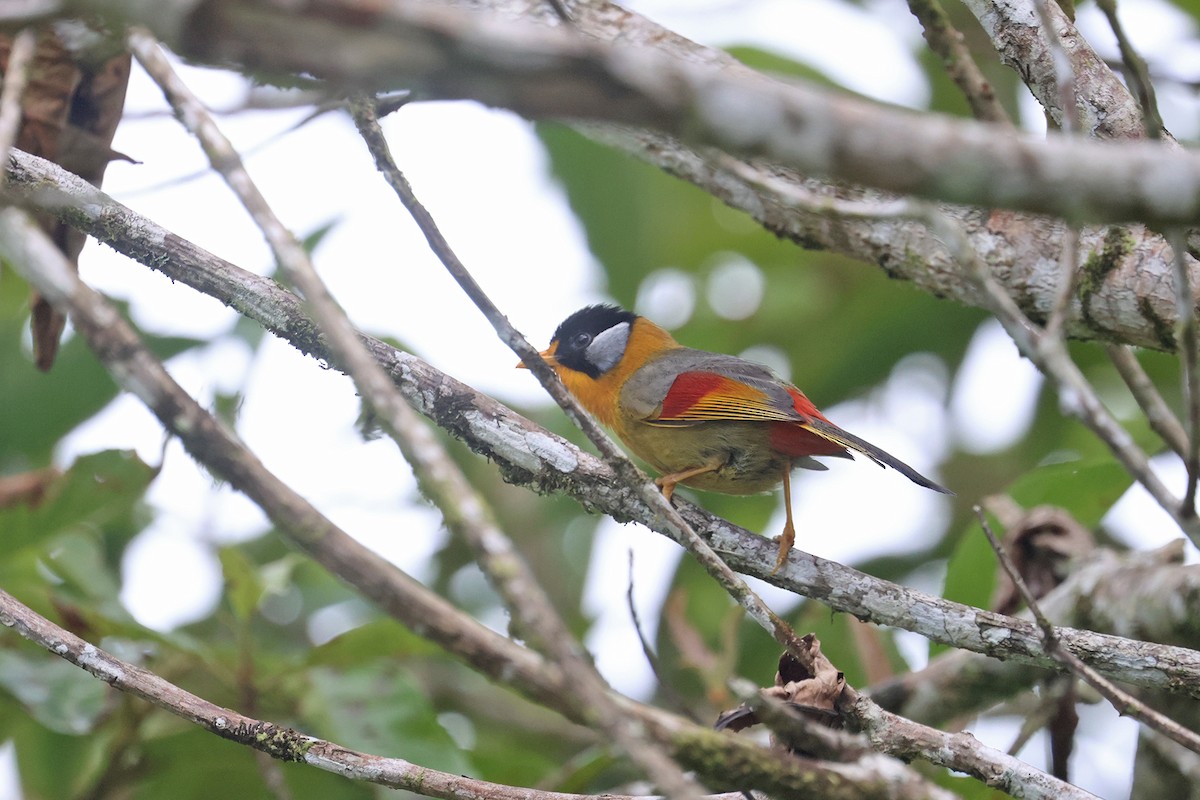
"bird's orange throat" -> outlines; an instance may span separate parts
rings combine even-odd
[[[597,378],[592,378],[585,374],[562,366],[556,363],[554,367],[564,384],[580,403],[604,425],[621,433],[618,407],[621,389],[632,374],[645,365],[647,361],[681,345],[664,329],[639,316],[634,322],[624,354],[616,366]]]

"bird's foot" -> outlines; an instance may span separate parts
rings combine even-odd
[[[779,547],[776,562],[771,572],[772,575],[778,572],[786,561],[795,541],[795,531],[790,519],[789,519],[783,531],[778,538]]]

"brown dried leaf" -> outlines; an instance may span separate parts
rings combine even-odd
[[[1079,723],[1079,718],[1076,706],[1076,694],[1069,683],[1056,700],[1057,707],[1056,712],[1047,727],[1050,743],[1052,774],[1063,781],[1069,780],[1069,760],[1073,751],[1075,734]]]
[[[802,640],[808,647],[809,664],[803,663],[787,651],[780,658],[774,686],[761,689],[762,696],[788,704],[793,710],[811,720],[829,728],[842,728],[842,720],[835,707],[845,688],[845,677],[820,650],[820,643],[813,634],[808,634]],[[760,719],[754,710],[745,706],[720,714],[714,726],[718,730],[740,731],[759,723]]]
[[[0,509],[9,508],[19,505],[34,506],[39,504],[48,488],[61,474],[56,468],[46,468],[44,469],[0,477]]]
[[[112,139],[122,114],[131,65],[129,53],[121,53],[94,64],[73,54],[53,30],[45,29],[39,33],[33,59],[29,66],[28,85],[21,104],[23,116],[16,143],[17,148],[52,161],[99,187],[106,167],[113,158],[127,158],[111,150]],[[54,362],[65,320],[46,301],[35,293],[32,299],[32,323],[35,358],[38,369],[48,370]],[[74,266],[87,238],[84,234],[49,215],[42,215],[38,222]],[[6,70],[13,38],[0,34],[0,70]]]
[[[1017,516],[1008,526],[1003,545],[1015,567],[1035,597],[1040,598],[1058,586],[1066,577],[1070,562],[1083,556],[1095,549],[1095,540],[1092,534],[1063,509],[1052,506],[1038,506]],[[1011,614],[1021,606],[1020,595],[1005,572],[1001,570],[992,606],[1000,613]]]
[[[781,656],[775,686],[763,690],[763,695],[787,702],[807,717],[830,727],[841,727],[840,717],[836,710],[836,705],[845,687],[845,677],[820,650],[820,642],[812,636],[810,651],[812,662],[811,668],[807,667],[787,652]]]

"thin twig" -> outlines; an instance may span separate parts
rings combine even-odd
[[[1098,691],[1122,715],[1127,715],[1194,752],[1200,753],[1200,736],[1149,707],[1090,668],[1064,647],[1055,627],[1045,615],[1003,546],[993,531],[981,507],[975,506],[974,510],[986,536],[1001,565],[1017,589],[1041,631],[1048,652],[1065,666],[1068,670]]]
[[[700,721],[697,714],[676,689],[673,683],[666,679],[661,668],[661,664],[643,628],[642,621],[636,607],[634,592],[634,551],[630,549],[628,555],[628,584],[626,594],[627,605],[632,623],[643,653],[658,683],[660,690],[677,712],[686,716],[696,722]]]
[[[0,84],[0,164],[7,163],[10,150],[16,142],[23,119],[22,100],[29,78],[28,71],[36,50],[37,38],[34,30],[26,28],[13,37],[7,63]],[[4,186],[7,177],[0,173],[0,191]]]
[[[1059,126],[1064,133],[1077,133],[1080,129],[1080,111],[1076,96],[1075,85],[1076,81],[1071,60],[1064,47],[1047,7],[1052,0],[1033,0],[1038,13],[1042,28],[1046,33],[1049,44],[1052,61],[1054,68],[1057,98],[1062,112]]]
[[[1138,360],[1134,350],[1126,345],[1108,344],[1105,349],[1107,354],[1146,417],[1151,427],[1181,459],[1185,459],[1188,448],[1188,439],[1184,428]]]
[[[1096,4],[1105,16],[1116,39],[1122,58],[1126,80],[1141,107],[1146,135],[1152,139],[1162,138],[1164,134],[1164,124],[1158,108],[1154,86],[1146,62],[1133,46],[1120,22],[1114,0],[1097,0]]]
[[[1186,431],[1188,446],[1185,452],[1184,461],[1187,471],[1187,485],[1180,513],[1186,518],[1195,519],[1197,485],[1200,478],[1200,373],[1197,362],[1200,358],[1195,303],[1190,277],[1190,265],[1183,231],[1177,228],[1168,231],[1166,237],[1172,248],[1178,320],[1176,327],[1176,339],[1181,361],[1183,380],[1183,394],[1187,415]]]
[[[1075,226],[1068,224],[1063,233],[1059,258],[1059,271],[1058,284],[1053,304],[1043,331],[1044,336],[1059,338],[1064,337],[1064,325],[1070,311],[1078,279],[1079,231]]]
[[[922,25],[923,35],[931,50],[940,57],[948,75],[959,88],[977,119],[1012,127],[1011,119],[997,98],[991,84],[980,70],[964,40],[963,34],[955,27],[938,0],[908,0],[909,9]]]
[[[160,86],[178,117],[199,140],[210,160],[260,227],[288,278],[300,288],[341,363],[345,364],[360,393],[374,409],[416,473],[421,486],[442,511],[449,525],[472,545],[523,631],[560,665],[586,713],[595,715],[596,722],[665,793],[679,800],[697,799],[701,792],[666,753],[645,736],[643,727],[620,713],[608,694],[608,687],[550,603],[509,540],[496,525],[486,505],[434,437],[399,394],[390,378],[359,341],[357,334],[319,276],[302,246],[272,211],[246,171],[238,154],[200,103],[176,75],[150,33],[135,29],[128,38],[136,59]]]
[[[354,119],[376,165],[423,232],[433,252],[493,326],[502,341],[512,348],[557,403],[596,446],[602,455],[627,485],[636,488],[640,496],[665,522],[663,529],[671,538],[691,552],[697,560],[740,605],[777,641],[800,659],[807,658],[807,650],[790,626],[770,609],[694,530],[648,478],[636,467],[568,392],[551,368],[490,300],[455,253],[393,159],[369,103],[360,101],[352,105]]]

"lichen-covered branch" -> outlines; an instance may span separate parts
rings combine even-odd
[[[1057,670],[1057,664],[1045,654],[1036,627],[1031,623],[940,599],[798,551],[778,573],[769,573],[775,557],[772,542],[678,500],[684,517],[736,571],[760,577],[862,619],[915,631],[933,640],[1001,658]],[[112,247],[151,268],[222,301],[306,353],[328,360],[333,357],[297,298],[274,282],[227,263],[124,207],[91,186],[43,160],[15,153],[8,177],[18,200],[52,210]],[[600,460],[414,357],[369,337],[362,337],[375,358],[388,370],[406,397],[422,413],[495,463],[508,481],[544,492],[564,493],[623,522],[638,521],[657,531],[662,525],[636,492],[614,480],[612,470]],[[1063,631],[1064,642],[1079,657],[1105,675],[1128,683],[1200,696],[1200,652],[1070,629]]]
[[[1081,223],[1142,221],[1159,225],[1190,224],[1200,212],[1200,157],[1151,141],[1110,144],[1051,135],[1044,140],[1018,136],[976,121],[901,112],[800,82],[782,83],[751,71],[680,58],[657,47],[594,40],[533,22],[502,19],[495,13],[413,1],[383,4],[354,0],[296,3],[271,0],[235,3],[170,0],[162,12],[147,16],[139,0],[78,2],[72,6],[114,21],[143,23],[184,57],[267,75],[314,75],[335,85],[366,90],[411,88],[423,97],[472,99],[511,109],[530,118],[595,120],[639,125],[746,156],[761,155],[805,172],[889,191],[957,203],[1052,214]]]
[[[590,721],[594,711],[580,703],[558,668],[453,609],[439,597],[357,543],[272,474],[233,435],[183,391],[108,302],[82,282],[28,215],[13,207],[0,212],[0,253],[58,309],[69,313],[76,329],[120,385],[135,394],[200,463],[257,502],[286,538],[421,635],[430,638],[487,675],[510,684],[571,718]],[[707,780],[733,780],[738,787],[779,791],[798,798],[909,798],[911,784],[870,772],[860,783],[845,772],[859,765],[823,765],[766,752],[747,739],[722,735],[653,708],[613,696],[624,714],[634,715],[666,746],[671,756]],[[966,772],[1009,792],[1023,792],[1027,786],[1057,785],[1056,796],[1038,792],[1030,797],[1072,796],[1073,788],[980,744],[946,751],[940,732],[911,723],[904,727],[890,723],[874,730],[883,749]],[[855,714],[869,731],[882,712],[867,699],[855,704]],[[285,752],[295,752],[289,735]]]

